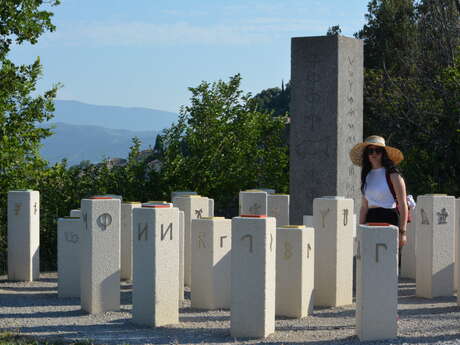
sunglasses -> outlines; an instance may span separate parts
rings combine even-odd
[[[379,147],[375,148],[367,148],[366,151],[367,154],[370,155],[374,154],[374,153],[378,154],[382,154],[384,150],[383,148]]]

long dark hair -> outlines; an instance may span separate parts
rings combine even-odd
[[[369,159],[367,147],[363,151],[362,155],[362,159],[361,182],[361,191],[364,196],[364,191],[366,182],[366,178],[368,174],[372,168],[372,166]],[[399,172],[394,163],[388,156],[387,152],[383,147],[382,157],[381,162],[387,173],[391,174],[392,173],[399,173]]]

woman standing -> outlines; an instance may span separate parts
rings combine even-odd
[[[401,247],[406,244],[406,228],[408,216],[408,208],[407,204],[405,183],[395,166],[401,162],[404,158],[402,152],[395,148],[385,145],[385,141],[382,137],[373,135],[367,138],[365,141],[354,146],[350,153],[350,158],[354,164],[362,167],[361,176],[361,191],[363,195],[361,205],[359,223],[363,224],[371,222],[388,223],[399,227],[399,246]]]

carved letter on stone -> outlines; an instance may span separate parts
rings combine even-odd
[[[223,248],[223,240],[228,237],[226,236],[221,236],[220,239],[220,247]]]
[[[241,241],[245,240],[247,237],[249,240],[249,252],[252,253],[253,251],[253,236],[248,234],[246,235],[245,235],[241,237]]]
[[[322,219],[322,228],[325,228],[325,219],[327,215],[330,211],[329,207],[328,209],[324,210],[320,210],[321,215]]]
[[[308,243],[307,248],[307,260],[310,256],[311,247],[310,243]]]
[[[273,236],[274,235],[270,234],[270,251],[272,251],[273,241]]]
[[[203,214],[203,209],[201,208],[202,209],[197,210],[199,209],[195,210],[195,214],[197,219],[201,219]]]
[[[199,232],[198,237],[198,248],[206,248],[206,244],[205,240],[206,234],[205,232]]]
[[[261,207],[258,203],[254,203],[249,209],[250,214],[259,214],[259,211]]]
[[[88,230],[88,219],[87,215],[88,217],[87,213],[83,213],[82,216],[83,221],[85,225],[85,230]]]
[[[427,215],[424,209],[421,209],[421,217],[422,219],[421,224],[429,225],[430,223]]]
[[[67,242],[76,243],[79,241],[79,235],[72,232],[65,232],[65,238]]]
[[[377,264],[379,261],[379,248],[381,247],[385,249],[386,251],[387,249],[387,245],[383,243],[377,243],[376,246],[376,257],[375,257]]]
[[[143,228],[141,230],[141,223],[139,223],[138,226],[138,241],[139,241],[144,237],[143,241],[144,239],[146,242],[148,235],[148,225],[146,222]]]
[[[285,241],[284,260],[289,260],[292,256],[292,250],[293,248],[291,244],[287,241]]]
[[[349,211],[348,209],[344,209],[343,212],[343,224],[345,227],[348,223],[348,217]]]
[[[100,228],[101,230],[105,231],[109,225],[110,226],[112,223],[112,218],[110,214],[106,213],[104,213],[97,218],[97,224]]]
[[[161,224],[161,241],[163,241],[165,237],[168,233],[169,231],[170,235],[170,240],[174,239],[173,238],[173,230],[172,232],[173,225],[171,222],[166,229],[166,231],[164,231],[164,224]]]
[[[38,210],[38,206],[36,201],[34,204],[34,215],[36,215]]]
[[[447,218],[449,215],[445,207],[440,211],[442,212],[437,212],[438,220],[438,224],[447,224]]]
[[[20,203],[15,203],[15,214],[16,216],[19,215],[22,204]]]

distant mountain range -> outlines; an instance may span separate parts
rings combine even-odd
[[[94,163],[99,162],[105,158],[111,158],[116,157],[127,158],[133,137],[139,137],[142,142],[142,149],[153,147],[158,133],[163,129],[168,127],[177,120],[178,114],[158,110],[143,108],[126,108],[122,107],[90,105],[74,101],[56,101],[55,117],[50,121],[40,126],[45,127],[53,127],[54,134],[42,141],[41,155],[52,164],[60,161],[64,158],[68,159],[69,165],[79,164],[82,160],[88,160]]]

